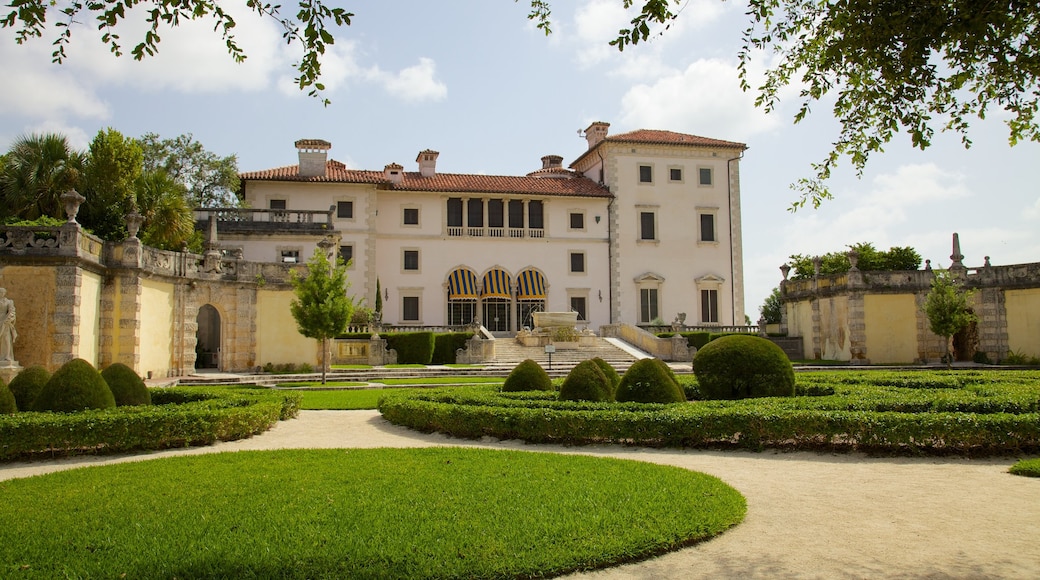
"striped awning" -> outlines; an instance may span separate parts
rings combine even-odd
[[[518,283],[517,300],[545,300],[546,296],[544,276],[539,271],[529,269],[521,272],[518,277]]]
[[[466,268],[459,268],[451,272],[448,278],[448,299],[477,299],[477,279],[475,274],[470,270]]]
[[[494,297],[507,298],[511,298],[510,287],[510,275],[504,270],[495,268],[489,271],[483,277],[483,286],[481,294],[482,298]]]

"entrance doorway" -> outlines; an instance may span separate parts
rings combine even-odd
[[[197,332],[196,357],[195,369],[218,369],[220,362],[219,358],[221,341],[221,322],[219,312],[211,305],[207,304],[202,306],[199,310],[197,321],[198,328]]]

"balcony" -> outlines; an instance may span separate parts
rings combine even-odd
[[[226,208],[201,208],[195,210],[196,228],[205,232],[210,216],[216,217],[218,234],[307,234],[320,235],[334,230],[332,222],[335,206],[326,211],[278,209]]]
[[[450,237],[468,237],[477,238],[481,237],[522,239],[525,238],[545,238],[545,230],[541,228],[514,228],[492,227],[471,227],[447,226],[447,235]]]

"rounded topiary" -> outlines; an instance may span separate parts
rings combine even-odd
[[[526,359],[517,365],[511,372],[505,381],[502,388],[503,392],[531,391],[538,390],[550,391],[553,390],[552,381],[542,367],[537,363],[531,359]]]
[[[610,383],[611,399],[612,401],[616,393],[617,387],[620,382],[621,377],[611,365],[600,357],[596,357],[591,359],[600,369],[604,374]]]
[[[27,411],[33,408],[33,403],[39,393],[47,382],[51,377],[50,373],[44,366],[32,366],[22,370],[11,382],[8,386],[14,397],[18,410]]]
[[[686,401],[683,389],[679,385],[669,367],[661,359],[647,358],[635,362],[623,375],[617,389],[615,399],[620,402],[663,403],[681,402]]]
[[[794,396],[795,379],[792,364],[781,348],[767,339],[752,335],[731,335],[719,338],[709,343],[697,352],[693,362],[693,370],[699,384],[699,390],[704,399],[738,399],[755,397]]]
[[[40,392],[33,403],[33,410],[42,411],[74,412],[89,409],[115,408],[115,401],[112,392],[103,378],[90,363],[82,359],[73,359],[57,370]]]
[[[586,360],[575,366],[566,377],[561,387],[559,400],[582,401],[613,401],[613,386],[598,364],[591,360]]]
[[[117,406],[149,405],[151,401],[149,392],[143,380],[134,370],[122,363],[114,363],[103,370],[101,375],[111,390]]]
[[[17,412],[18,408],[16,404],[15,398],[7,386],[0,379],[0,414],[11,414]]]

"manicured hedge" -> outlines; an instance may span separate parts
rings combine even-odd
[[[434,333],[430,332],[417,332],[413,333],[398,333],[386,335],[387,347],[397,352],[397,363],[402,364],[431,364],[433,356],[435,342]]]
[[[149,389],[153,405],[122,407],[73,413],[27,412],[0,416],[0,460],[11,460],[45,454],[49,456],[136,451],[209,444],[219,441],[240,439],[265,431],[278,421],[296,416],[302,398],[300,394],[254,388],[179,388]]]
[[[879,451],[889,453],[1018,453],[1040,449],[1040,373],[1000,373],[1001,379],[963,375],[964,388],[894,387],[870,384],[871,377],[881,383],[894,381],[890,374],[863,372],[855,385],[825,381],[836,372],[798,379],[819,396],[805,396],[666,404],[568,402],[554,400],[552,393],[497,393],[493,389],[473,387],[416,391],[410,394],[390,393],[380,400],[379,409],[390,422],[424,431],[436,431],[460,437],[492,437],[567,444],[620,443],[656,446],[778,448]],[[921,374],[918,381],[945,383],[943,373]],[[825,395],[827,387],[834,389],[834,395]]]
[[[432,357],[431,364],[452,364],[456,363],[456,354],[459,349],[465,349],[467,341],[475,335],[471,332],[459,332],[455,333],[441,333],[435,335],[435,343]]]

